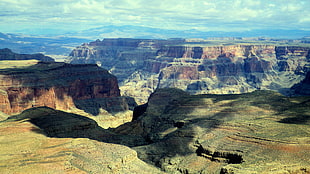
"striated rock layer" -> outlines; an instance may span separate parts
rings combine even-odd
[[[99,40],[78,47],[72,51],[70,63],[95,63],[107,69],[118,78],[122,95],[134,96],[139,103],[145,103],[149,95],[157,88],[172,87],[176,87],[194,94],[200,94],[209,93],[222,94],[241,93],[253,91],[257,89],[269,89],[287,93],[292,86],[302,80],[309,68],[310,55],[309,52],[310,48],[301,46],[277,46],[276,43],[267,45],[262,43],[254,44],[213,45],[207,42],[191,42],[179,39],[165,40],[129,39],[105,39],[101,41]]]
[[[0,85],[1,95],[0,93],[1,102],[0,107],[2,112],[9,114],[18,113],[28,108],[39,106],[46,106],[57,109],[68,110],[75,105],[75,100],[81,100],[98,98],[119,97],[120,95],[116,77],[108,73],[107,71],[100,68],[96,65],[76,65],[61,63],[46,63],[33,61],[33,64],[27,67],[7,69],[0,69]]]
[[[35,60],[26,60],[22,61],[0,61],[0,93],[0,111],[9,115],[19,113],[26,109],[34,107],[45,106],[52,108],[81,114],[91,116],[97,116],[95,120],[99,121],[101,126],[106,127],[114,127],[131,120],[133,107],[136,105],[134,99],[127,97],[121,97],[116,77],[112,75],[107,71],[94,64],[84,64],[76,65],[63,63],[49,62],[39,62]]]

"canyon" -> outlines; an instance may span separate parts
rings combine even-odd
[[[71,52],[71,63],[36,60],[27,55],[26,60],[16,60],[20,55],[4,50],[14,56],[0,62],[0,172],[5,173],[88,173],[218,173],[224,174],[241,173],[296,173],[305,174],[310,172],[309,154],[310,150],[309,93],[310,86],[309,59],[309,46],[277,46],[269,44],[251,44],[245,43],[215,46],[215,43],[180,39],[158,40],[124,39],[107,39],[84,44]]]
[[[287,97],[272,91],[258,91],[242,94],[209,94],[191,95],[179,89],[166,88],[156,90],[150,97],[146,106],[140,108],[140,112],[136,111],[134,120],[114,128],[104,129],[94,120],[80,115],[58,111],[48,107],[41,107],[31,108],[0,122],[0,136],[1,140],[0,149],[0,169],[5,173],[26,171],[32,173],[45,173],[47,169],[51,173],[132,173],[185,173],[189,174],[200,173],[219,173],[223,174],[242,173],[275,173],[279,174],[286,173],[307,174],[310,170],[310,163],[308,159],[310,150],[309,97]]]
[[[243,94],[218,95],[213,94],[191,95],[179,89],[158,89],[150,96],[146,109],[136,116],[136,120],[118,127],[114,131],[122,134],[139,135],[145,138],[149,144],[132,148],[138,152],[139,158],[162,169],[168,173],[287,173],[309,173],[309,162],[308,158],[310,145],[309,136],[309,97],[286,97],[276,92],[270,91],[259,91]]]
[[[162,40],[140,39],[103,39],[81,45],[71,52],[69,62],[74,64],[77,63],[95,63],[108,70],[117,77],[122,95],[134,97],[139,104],[146,103],[149,95],[157,88],[175,87],[193,94],[231,94],[251,92],[257,90],[272,90],[280,92],[286,95],[292,95],[291,87],[305,78],[309,68],[310,55],[309,52],[310,48],[307,44],[293,43],[283,43],[276,41],[260,41],[252,42],[248,41],[230,42],[209,41],[196,39],[174,39]]]
[[[132,120],[132,111],[136,104],[133,98],[121,96],[116,77],[111,74],[107,71],[94,64],[90,64],[76,65],[59,62],[44,62],[32,59],[30,60],[10,60],[0,61],[0,109],[3,119],[9,115],[18,114],[27,109],[37,107],[44,106],[68,112],[81,114],[89,117],[93,117],[100,122],[102,127],[114,127]],[[13,58],[22,56],[17,53]],[[27,55],[28,59],[32,55]]]

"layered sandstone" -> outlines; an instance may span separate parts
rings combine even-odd
[[[2,112],[9,114],[18,113],[28,108],[40,106],[46,106],[57,109],[65,110],[69,110],[74,107],[77,101],[90,99],[116,97],[120,97],[120,94],[116,77],[110,74],[105,70],[100,68],[96,65],[75,65],[63,63],[47,63],[34,61],[26,67],[17,68],[1,69],[0,74],[0,87],[1,91],[0,95],[1,101],[0,107]]]
[[[302,80],[309,68],[309,47],[295,46],[280,46],[260,43],[254,44],[237,44],[217,45],[206,42],[188,42],[185,40],[153,40],[131,39],[105,39],[83,45],[73,50],[71,54],[71,63],[96,63],[105,68],[118,77],[121,93],[124,95],[135,97],[138,103],[145,103],[149,95],[157,88],[174,87],[182,89],[193,94],[200,94],[209,93],[222,94],[241,93],[253,91],[257,89],[272,89],[286,94],[292,86]]]
[[[133,98],[127,97],[121,97],[116,77],[112,75],[107,71],[94,64],[76,65],[63,63],[47,62],[39,62],[35,60],[25,60],[21,61],[0,61],[0,91],[0,111],[9,115],[19,113],[26,109],[36,107],[45,106],[56,109],[84,115],[95,119],[103,128],[115,127],[132,120],[132,112],[133,108],[136,104]],[[3,117],[8,117],[4,115]]]

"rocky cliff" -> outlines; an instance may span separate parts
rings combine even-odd
[[[0,74],[1,102],[2,100],[1,108],[2,112],[9,114],[20,112],[28,108],[39,106],[46,106],[58,109],[68,110],[70,107],[74,107],[74,101],[79,100],[92,99],[96,98],[119,97],[120,95],[116,77],[110,74],[105,70],[100,68],[96,65],[76,65],[61,63],[48,63],[38,62],[30,66],[21,68],[1,69]]]
[[[39,62],[35,60],[24,61],[0,61],[0,86],[0,110],[5,113],[10,115],[18,113],[26,109],[34,107],[45,106],[61,110],[96,116],[104,115],[107,117],[97,117],[103,121],[113,123],[117,117],[112,116],[118,113],[130,111],[136,105],[133,99],[120,96],[120,92],[117,80],[115,76],[111,75],[108,71],[101,68],[94,64],[76,65],[63,63],[49,62]],[[125,113],[117,116],[121,117],[120,125],[125,121],[130,121],[132,117],[130,113]]]
[[[172,87],[177,87],[193,94],[213,93],[220,94],[242,93],[253,91],[257,89],[270,89],[286,93],[290,87],[302,80],[309,68],[310,57],[309,52],[310,48],[303,46],[277,46],[277,43],[241,43],[223,44],[176,39],[168,40],[115,39],[105,39],[101,41],[99,40],[78,47],[72,51],[70,59],[71,63],[96,63],[105,68],[118,77],[121,93],[124,95],[135,97],[138,103],[145,103],[149,95],[157,88]]]
[[[33,59],[41,61],[50,62],[54,62],[54,59],[48,56],[46,56],[42,54],[38,53],[39,54],[18,54],[13,52],[9,49],[7,48],[3,48],[5,49],[0,49],[0,60],[29,60]]]

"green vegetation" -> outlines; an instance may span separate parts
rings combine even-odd
[[[31,66],[36,64],[40,61],[36,60],[1,60],[0,63],[0,69],[4,69],[19,68],[23,68]]]

